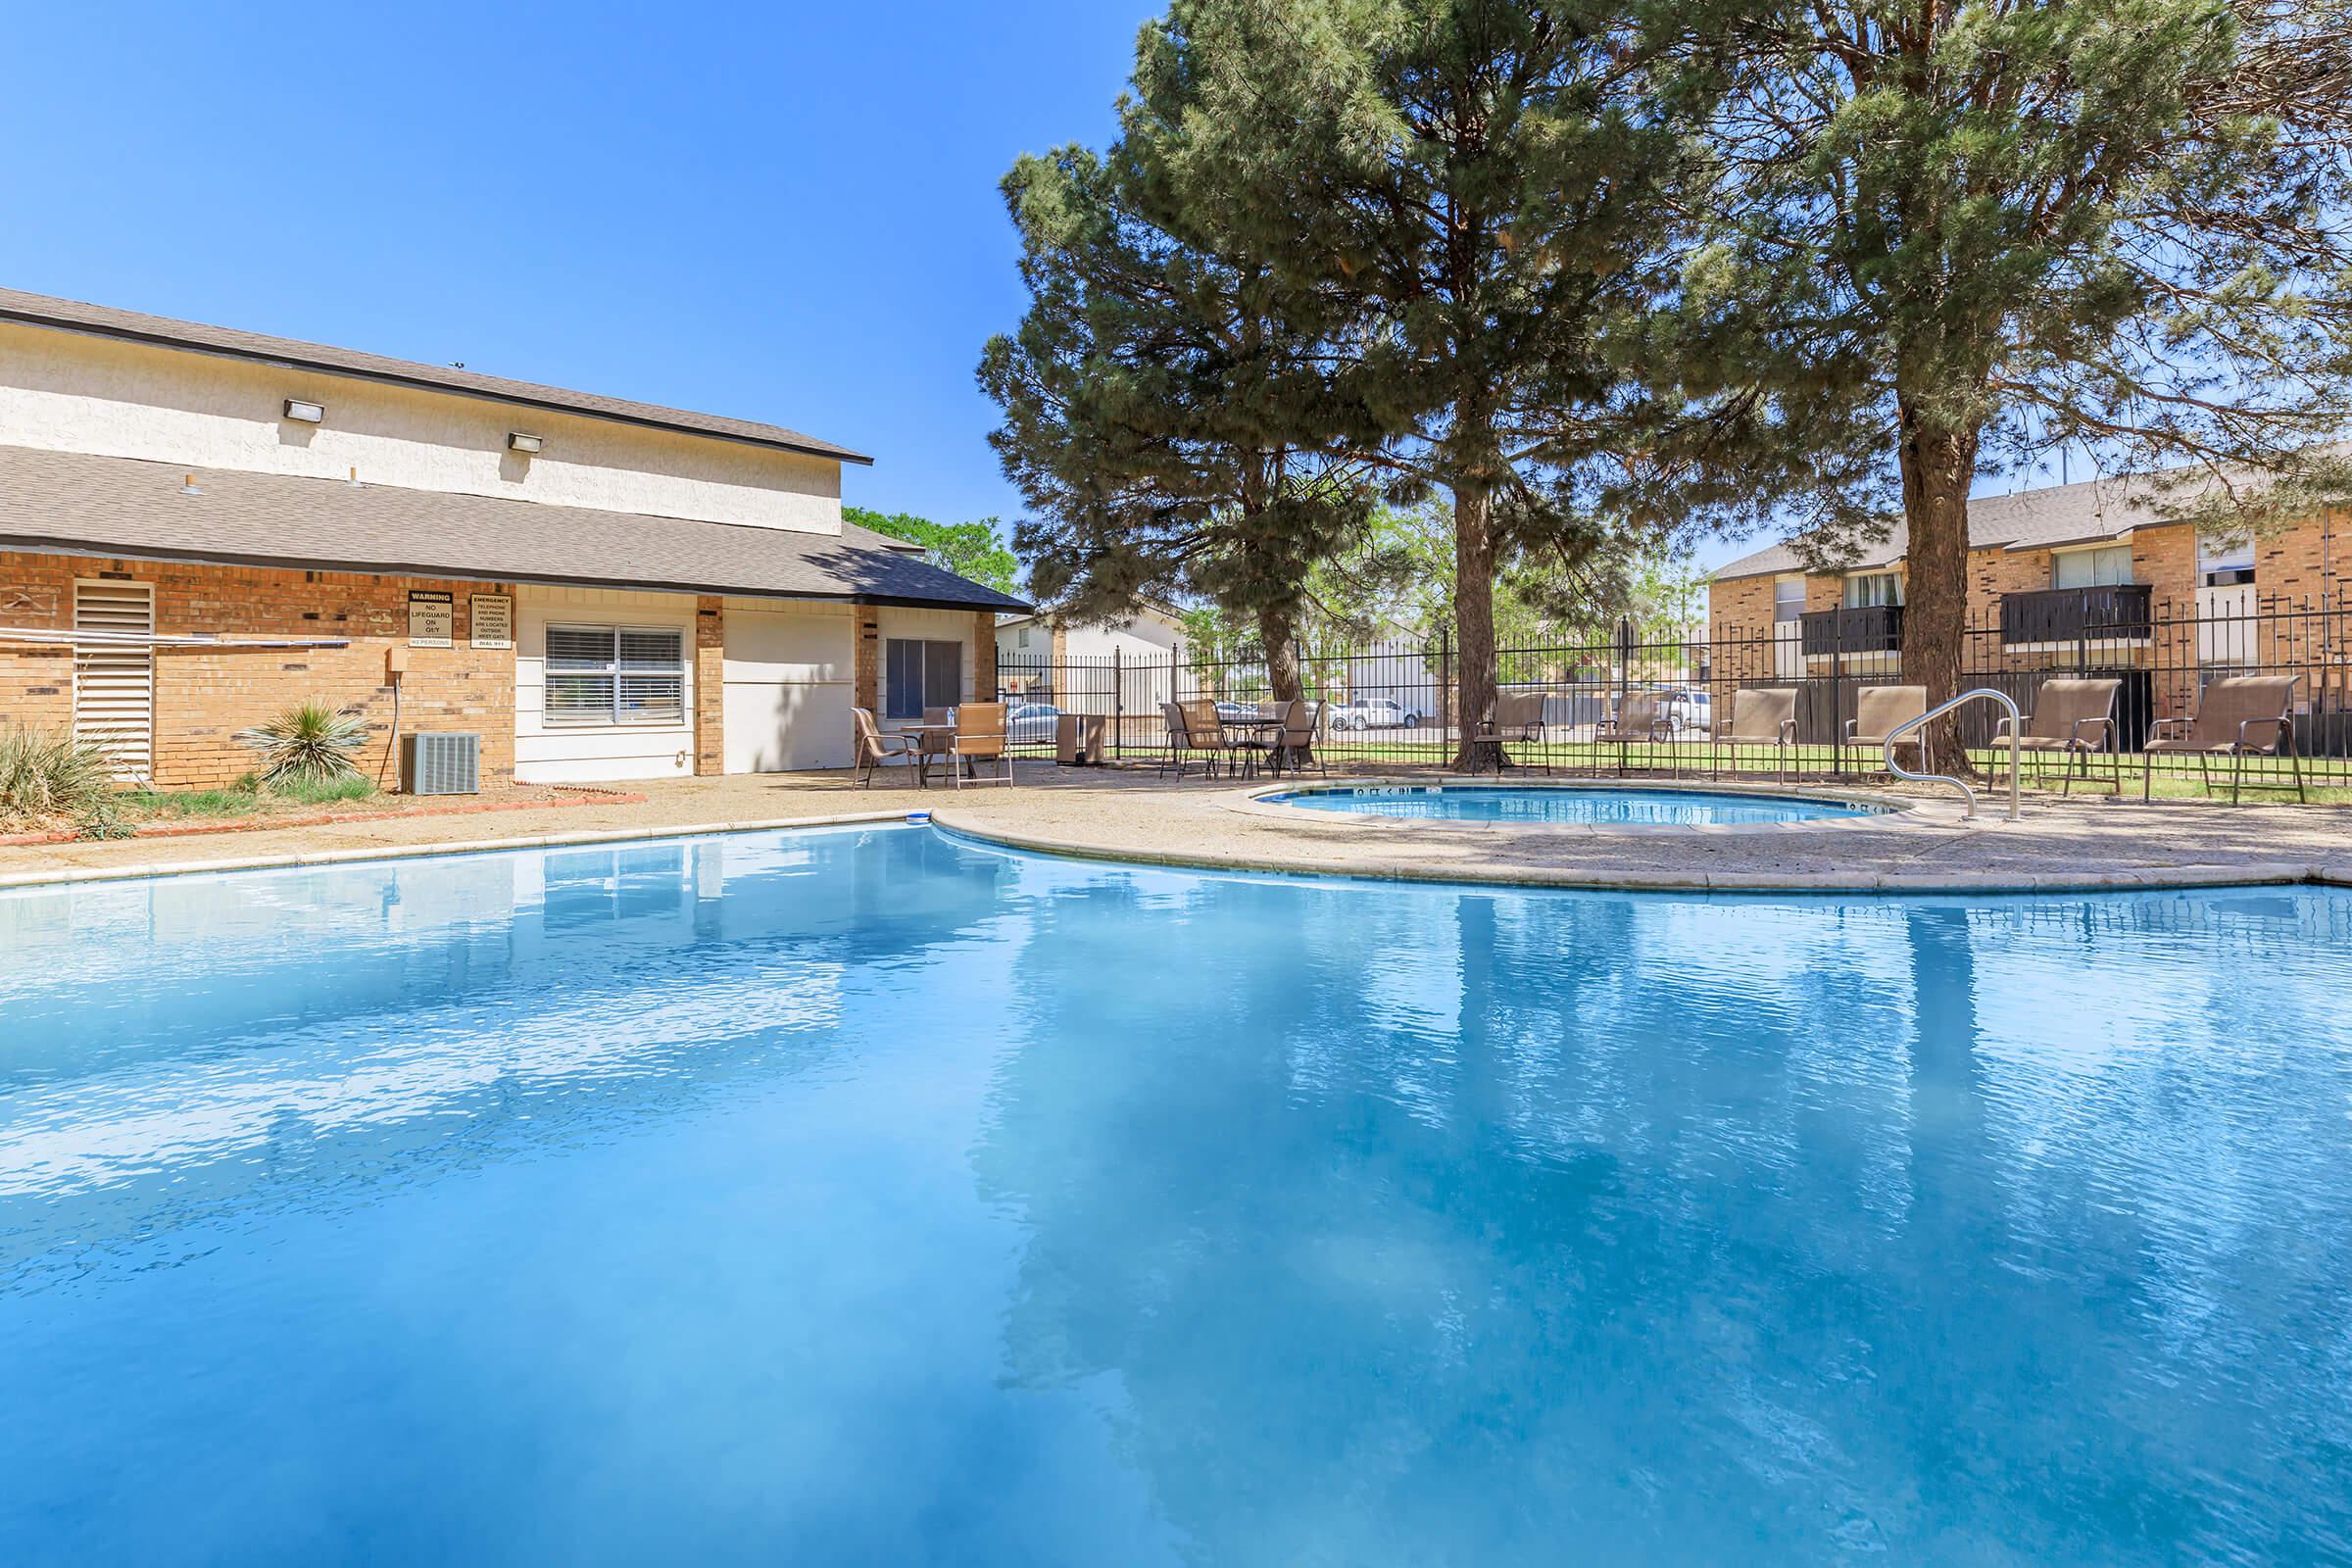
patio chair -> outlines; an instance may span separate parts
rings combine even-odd
[[[1006,709],[1003,703],[964,703],[956,710],[956,724],[948,755],[951,779],[958,790],[969,776],[973,782],[1014,784],[1013,760],[1007,745]],[[993,761],[999,764],[999,773],[984,779],[974,771],[976,762]]]
[[[1159,706],[1167,737],[1166,751],[1162,756],[1155,770],[1163,775],[1171,770],[1181,779],[1189,742],[1184,713],[1180,704],[1173,701],[1161,701]]]
[[[1772,746],[1776,751],[1777,771],[1792,781],[1794,774],[1793,756],[1796,728],[1795,710],[1799,693],[1795,688],[1742,688],[1734,693],[1730,725],[1710,736],[1716,769],[1720,771],[1724,750],[1729,747],[1735,774],[1739,769],[1740,747]]]
[[[1205,764],[1210,777],[1216,776],[1220,762],[1229,766],[1234,762],[1237,747],[1226,731],[1214,699],[1201,698],[1185,701],[1179,705],[1184,722],[1188,751],[1206,754]]]
[[[1548,694],[1544,692],[1498,691],[1473,737],[1472,760],[1474,773],[1482,760],[1492,758],[1498,778],[1505,767],[1529,765],[1508,756],[1504,748],[1511,743],[1542,747],[1544,741],[1544,712]],[[1548,754],[1543,752],[1541,764],[1547,775],[1552,771]]]
[[[2116,702],[2122,681],[2112,678],[2069,678],[2046,679],[2035,694],[2034,707],[2018,736],[2021,764],[2031,759],[2030,772],[2039,781],[2050,758],[2057,757],[2062,764],[2062,794],[2070,793],[2072,780],[2079,775],[2090,781],[2092,758],[2104,755],[2109,762],[2107,777],[2117,795],[2122,795],[2121,754],[2114,750]],[[2004,714],[1997,722],[1992,741],[1996,754],[2006,746],[2012,721]]]
[[[2290,784],[2256,784],[2255,788],[2293,789],[2301,802],[2308,799],[2293,742],[2293,694],[2301,675],[2227,676],[2205,685],[2193,719],[2158,719],[2143,750],[2143,801],[2149,799],[2155,754],[2193,755],[2199,759],[2201,780],[2210,791],[2210,760],[2228,757],[2232,762],[2231,804],[2239,802],[2247,758],[2286,758],[2293,772]]]
[[[1285,760],[1299,772],[1311,765],[1328,777],[1328,767],[1319,755],[1318,746],[1328,703],[1309,705],[1305,699],[1298,699],[1288,705],[1276,759],[1277,772]]]
[[[862,787],[870,788],[875,769],[892,760],[916,768],[918,787],[921,782],[920,763],[915,738],[907,735],[882,733],[870,709],[852,708],[854,748],[853,767],[861,770]]]
[[[1860,748],[1884,757],[1887,736],[1900,726],[1925,714],[1928,689],[1923,685],[1880,685],[1861,688],[1857,697],[1857,716],[1845,722],[1840,749]],[[1917,753],[1920,772],[1929,771],[1929,755],[1924,731],[1916,731],[1897,745]]]
[[[1610,720],[1595,729],[1595,744],[1616,744],[1620,750],[1618,770],[1621,776],[1627,771],[1628,747],[1635,744],[1653,745],[1672,738],[1672,722],[1661,712],[1657,696],[1649,692],[1627,692],[1622,695]]]

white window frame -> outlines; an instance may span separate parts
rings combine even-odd
[[[1796,621],[1804,613],[1806,599],[1806,579],[1797,573],[1776,577],[1774,584],[1774,617],[1776,624],[1787,624]],[[1784,608],[1793,605],[1793,612],[1784,613]],[[1785,590],[1794,588],[1793,599],[1789,598]]]
[[[2254,582],[2257,564],[2255,543],[2250,535],[2241,541],[2225,544],[2200,534],[2197,541],[2197,582],[2200,587],[2235,586]]]
[[[2053,551],[2050,583],[2052,589],[2076,589],[2129,585],[2134,581],[2132,548],[2129,544],[2108,544]],[[2063,582],[2063,564],[2076,561],[2090,562],[2091,577],[2087,582]],[[2101,577],[2101,558],[2106,558],[2106,569],[2113,571],[2120,557],[2121,577]]]
[[[1840,598],[1843,608],[1864,608],[1900,607],[1904,602],[1904,583],[1899,570],[1889,569],[1848,572],[1845,576]],[[1883,601],[1857,600],[1855,596],[1857,585],[1885,578],[1889,584],[1890,597]]]
[[[677,728],[687,723],[689,695],[685,629],[677,626],[610,624],[597,622],[552,621],[546,625],[542,651],[542,719],[550,728]],[[611,707],[603,713],[559,712],[550,695],[554,680],[581,676],[611,681]],[[676,712],[645,713],[629,710],[624,703],[630,677],[642,679],[675,679],[678,696]],[[549,647],[558,632],[597,635],[609,639],[610,657],[600,664],[571,663],[559,668]],[[675,639],[677,650],[675,662],[664,662],[621,658],[622,638],[628,634]]]

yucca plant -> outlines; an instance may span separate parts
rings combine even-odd
[[[115,762],[103,749],[63,730],[0,724],[0,820],[16,823],[57,816],[79,816],[105,808],[112,799]]]
[[[239,732],[237,740],[259,753],[258,779],[265,786],[317,784],[361,776],[354,759],[368,739],[367,722],[358,708],[336,709],[315,699],[294,704],[264,723]]]

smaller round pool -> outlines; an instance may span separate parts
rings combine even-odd
[[[1709,790],[1542,786],[1408,785],[1337,786],[1310,788],[1259,797],[1272,803],[1324,811],[1462,822],[1613,826],[1749,826],[1832,820],[1884,814],[1882,808],[1842,802]]]

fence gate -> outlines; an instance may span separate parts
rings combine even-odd
[[[154,649],[146,643],[77,642],[74,647],[74,726],[75,737],[99,747],[115,759],[118,778],[143,780],[153,775]],[[154,628],[152,584],[95,579],[74,583],[74,629],[149,637]]]

